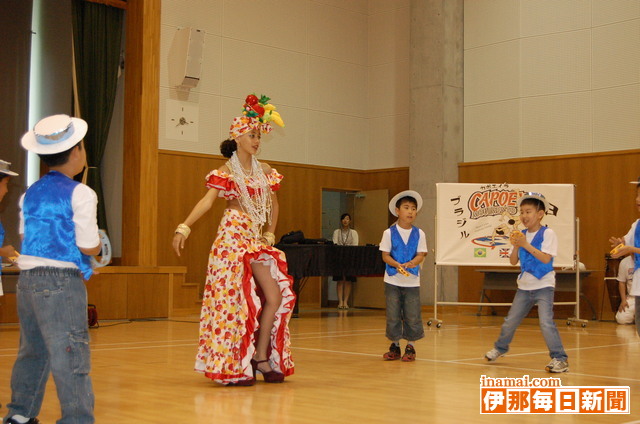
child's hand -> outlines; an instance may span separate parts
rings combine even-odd
[[[523,243],[527,240],[526,239],[524,235],[521,231],[515,230],[510,233],[510,235],[509,239],[511,244],[515,247],[520,247],[525,244]]]
[[[624,244],[624,239],[619,237],[610,237],[609,240],[610,243],[612,248],[620,244]]]
[[[9,256],[9,260],[13,263],[16,263],[20,255],[21,254],[17,251],[13,251],[16,252],[11,256]]]
[[[16,262],[15,261],[19,255],[19,254],[12,245],[6,245],[1,248],[2,254],[2,256],[6,257],[12,261],[12,262]]]
[[[612,251],[611,256],[613,258],[618,258],[626,256],[632,253],[634,253],[634,247],[625,245],[621,245],[623,246],[616,247],[615,251],[616,252]]]
[[[618,312],[623,312],[627,309],[628,305],[628,303],[627,299],[623,299],[620,304],[619,309],[618,307]]]
[[[620,251],[621,248],[625,246],[623,243],[621,243],[617,245],[610,251],[610,255],[612,255],[612,256],[616,254]]]
[[[402,265],[400,266],[398,266],[397,269],[400,274],[407,277],[410,275]]]

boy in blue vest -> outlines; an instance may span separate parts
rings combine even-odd
[[[627,234],[623,237],[611,237],[609,240],[614,249],[610,255],[614,258],[619,258],[627,255],[631,255],[634,269],[632,272],[631,288],[628,294],[634,296],[635,308],[635,315],[636,331],[640,336],[640,225],[638,225],[640,220],[635,220]],[[636,185],[636,192],[635,203],[636,207],[640,212],[640,177],[637,181],[633,181],[629,183]]]
[[[382,259],[387,264],[384,277],[386,304],[386,337],[392,341],[388,352],[383,355],[384,360],[396,360],[401,358],[400,339],[406,339],[407,343],[402,361],[407,362],[415,361],[416,354],[415,347],[415,341],[424,337],[424,330],[421,317],[420,286],[420,265],[424,260],[428,252],[425,234],[422,230],[412,225],[415,220],[423,202],[421,197],[416,191],[406,190],[393,197],[389,204],[389,211],[399,219],[388,229],[384,231],[379,249],[382,253]]]
[[[8,185],[11,176],[18,176],[18,174],[10,170],[11,163],[1,160],[0,161],[0,203],[8,192]],[[5,229],[0,221],[0,256],[8,258],[12,261],[16,259],[17,253],[15,249],[12,245],[4,245]],[[3,293],[1,275],[1,270],[0,272],[0,297]]]
[[[553,318],[553,307],[555,284],[555,273],[553,269],[553,258],[557,255],[558,243],[554,230],[540,224],[549,206],[543,194],[530,192],[524,194],[518,201],[521,222],[526,228],[523,232],[515,231],[511,233],[510,240],[513,247],[510,257],[510,263],[515,266],[520,260],[521,272],[517,280],[518,288],[512,304],[501,328],[501,333],[492,350],[484,354],[487,361],[494,361],[505,354],[508,350],[517,328],[535,304],[538,306],[539,323],[552,360],[545,368],[548,372],[555,373],[566,372],[569,368],[565,351]]]
[[[89,256],[99,253],[101,249],[96,216],[97,198],[94,190],[72,179],[82,171],[86,163],[86,154],[82,140],[88,128],[85,121],[65,115],[55,115],[43,119],[21,138],[22,147],[37,154],[51,171],[30,187],[21,200],[21,232],[23,236],[22,255],[17,259],[21,271],[17,288],[17,305],[20,322],[20,346],[11,379],[12,396],[4,423],[40,423],[36,417],[40,410],[49,373],[53,374],[60,403],[62,416],[58,423],[94,423],[94,397],[89,373],[90,361],[86,290],[83,279],[88,280],[93,272]]]

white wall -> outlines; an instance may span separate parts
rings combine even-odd
[[[372,169],[408,166],[409,52],[409,0],[388,1],[374,0],[162,0],[162,19],[160,98],[160,134],[159,147],[163,149],[219,155],[219,143],[227,137],[231,119],[240,113],[245,96],[250,93],[269,95],[285,121],[285,129],[277,127],[264,141],[260,159],[360,169]],[[181,27],[193,27],[205,31],[204,61],[199,86],[187,92],[170,87],[168,69],[169,52],[175,31]],[[181,141],[166,137],[166,99],[186,101],[198,106],[198,138],[194,141]]]
[[[409,123],[410,101],[410,64],[409,60],[410,42],[410,0],[387,1],[383,0],[369,0],[369,9],[368,26],[369,32],[368,77],[369,113],[368,117],[369,133],[369,146],[368,169],[378,169],[399,166],[409,166]]]
[[[465,162],[523,157],[583,153],[640,148],[640,0],[465,0],[465,51],[465,100],[464,104]]]

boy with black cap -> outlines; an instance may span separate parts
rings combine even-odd
[[[17,292],[17,305],[20,322],[20,346],[11,379],[12,398],[4,422],[9,424],[40,423],[36,417],[41,407],[49,372],[53,374],[63,417],[57,422],[94,423],[94,395],[89,375],[90,361],[87,309],[87,294],[83,279],[89,279],[93,272],[89,256],[99,254],[101,248],[96,217],[97,197],[94,190],[72,179],[86,166],[86,153],[82,141],[88,128],[85,121],[65,115],[55,115],[43,119],[22,137],[22,147],[37,154],[51,171],[31,186],[21,200],[21,231],[23,235],[22,254],[17,260],[21,269]]]
[[[511,266],[520,262],[522,271],[517,280],[518,288],[511,306],[502,326],[500,335],[493,348],[484,355],[488,361],[495,361],[507,352],[516,330],[522,320],[526,317],[533,306],[537,303],[540,327],[552,359],[545,368],[548,372],[555,373],[566,372],[569,368],[565,351],[553,318],[553,307],[555,284],[555,273],[553,269],[553,258],[557,255],[558,243],[556,233],[551,229],[540,223],[549,207],[543,194],[527,192],[518,201],[521,222],[526,228],[523,232],[515,231],[510,234],[510,241],[513,247],[510,257]]]

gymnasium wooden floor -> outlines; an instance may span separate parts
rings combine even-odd
[[[518,330],[509,355],[489,365],[482,357],[498,335],[502,317],[475,316],[474,309],[438,308],[444,323],[440,329],[426,327],[426,337],[417,343],[416,363],[386,362],[380,358],[389,346],[384,334],[384,311],[359,309],[342,312],[333,309],[305,310],[290,324],[296,373],[281,384],[266,384],[261,381],[253,387],[225,387],[214,384],[192,370],[198,329],[197,316],[171,321],[101,322],[101,328],[92,329],[92,375],[96,398],[97,423],[247,423],[508,423],[623,423],[640,422],[640,341],[633,326],[620,326],[610,322],[590,322],[586,328],[566,326],[564,320],[556,320],[570,361],[570,372],[552,376],[560,377],[564,386],[631,386],[631,415],[535,415],[501,416],[480,414],[479,378],[482,374],[492,377],[550,377],[543,369],[549,359],[536,319],[526,319]],[[4,416],[10,398],[9,381],[19,337],[17,325],[0,325],[0,411]],[[52,424],[60,415],[54,386],[50,378],[40,419],[45,424]],[[431,314],[426,310],[422,316],[427,320]]]

